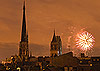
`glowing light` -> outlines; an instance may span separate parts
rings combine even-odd
[[[89,65],[92,66],[92,64]]]
[[[81,49],[82,51],[86,51],[91,49],[91,47],[92,49],[94,44],[95,40],[94,42],[94,37],[89,33],[86,31],[83,31],[79,32],[76,36],[76,40],[75,38],[77,48]]]

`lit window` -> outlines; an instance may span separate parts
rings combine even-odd
[[[90,61],[87,62],[90,63]]]
[[[59,50],[58,53],[59,55]]]
[[[96,60],[99,61],[99,59]]]
[[[89,65],[92,66],[92,64]]]
[[[82,61],[79,62],[82,63]]]
[[[20,71],[20,67],[19,67],[16,69]]]
[[[72,71],[74,69],[71,67],[69,67],[69,71]]]
[[[68,71],[68,67],[64,67],[64,70],[67,71]]]
[[[10,71],[10,68],[9,69]]]
[[[96,61],[94,58],[93,61]]]

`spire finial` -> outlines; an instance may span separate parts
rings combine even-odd
[[[55,35],[55,28],[54,30],[54,37]]]
[[[25,0],[24,0],[23,8],[25,11]]]
[[[54,33],[52,42],[55,41],[56,41],[55,30],[54,28]]]
[[[22,28],[22,32],[21,41],[25,41],[26,39],[26,25],[25,12],[25,0],[24,0],[23,9],[23,15]]]

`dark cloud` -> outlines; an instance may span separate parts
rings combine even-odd
[[[2,60],[6,58],[8,58],[13,55],[17,54],[18,56],[18,52],[19,44],[15,43],[0,43],[0,60]],[[48,57],[49,53],[49,46],[45,46],[36,44],[29,44],[29,51],[33,52],[32,53],[32,55],[37,56],[42,56],[47,55]]]

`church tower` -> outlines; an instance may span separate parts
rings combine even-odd
[[[53,38],[51,42],[50,55],[51,57],[55,57],[61,55],[62,55],[62,42],[60,36],[56,36],[55,33],[55,29],[54,32]]]
[[[25,2],[24,0],[23,13],[23,17],[22,26],[21,39],[19,47],[19,55],[22,61],[26,61],[28,59],[29,55],[28,41],[28,33],[26,31],[26,25],[25,12]]]

